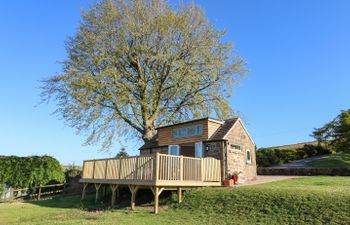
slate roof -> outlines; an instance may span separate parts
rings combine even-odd
[[[224,139],[225,136],[230,130],[238,120],[238,118],[235,118],[231,119],[225,120],[224,124],[221,125],[217,130],[209,139],[210,140],[220,140]]]

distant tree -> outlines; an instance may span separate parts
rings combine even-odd
[[[319,142],[322,142],[329,146],[333,148],[337,151],[350,152],[350,109],[346,110],[342,110],[340,114],[334,119],[330,122],[326,124],[322,127],[314,130],[312,136],[316,138]]]
[[[119,152],[117,153],[116,158],[122,158],[129,157],[129,154],[127,153],[125,148],[121,148]]]
[[[109,149],[115,137],[140,137],[146,142],[153,142],[157,136],[156,126],[160,126],[175,122],[212,115],[222,119],[234,115],[227,99],[233,94],[233,86],[246,71],[244,61],[237,55],[233,54],[232,44],[221,41],[225,32],[218,30],[209,22],[201,9],[193,4],[181,5],[176,8],[172,7],[165,0],[105,0],[97,3],[82,15],[82,21],[76,35],[68,39],[66,46],[68,57],[63,63],[63,72],[44,81],[42,96],[45,102],[52,98],[57,101],[57,111],[72,127],[76,127],[78,131],[88,131],[87,145],[102,141],[102,148]]]

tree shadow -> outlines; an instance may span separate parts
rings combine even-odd
[[[100,196],[97,202],[95,204],[95,193],[91,188],[86,195],[84,200],[81,200],[81,195],[59,196],[53,197],[49,199],[37,200],[28,201],[28,203],[39,206],[43,207],[56,208],[70,208],[79,209],[85,211],[102,211],[116,209],[129,209],[131,196],[130,191],[126,188],[120,189],[120,195],[117,199],[114,208],[111,207],[111,192],[108,187],[105,194],[100,190]],[[154,199],[153,194],[150,190],[142,189],[137,192],[136,203],[136,207],[140,207],[147,208],[153,207],[153,203]],[[176,199],[170,191],[163,191],[160,197],[159,202],[160,206],[162,206],[175,203],[175,199]]]

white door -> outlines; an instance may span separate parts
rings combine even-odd
[[[202,158],[203,156],[203,143],[201,142],[196,142],[195,145],[195,157],[198,158]]]
[[[171,155],[176,155],[178,156],[179,154],[180,146],[178,145],[169,145],[168,148],[168,154]]]

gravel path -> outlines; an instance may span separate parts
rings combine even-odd
[[[250,181],[246,183],[235,185],[235,187],[245,186],[254,185],[260,184],[267,183],[275,181],[286,180],[286,179],[297,178],[301,176],[285,176],[273,175],[269,176],[265,175],[258,175],[256,180],[252,181]]]

